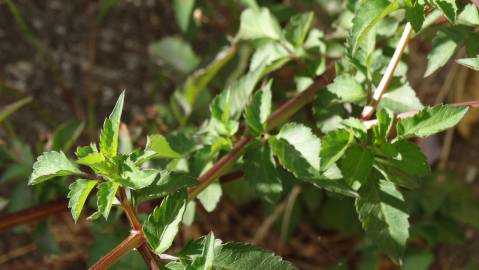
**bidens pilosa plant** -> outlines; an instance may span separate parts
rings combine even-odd
[[[75,178],[68,195],[72,216],[77,221],[90,194],[96,190],[97,210],[87,219],[108,218],[113,206],[122,208],[131,225],[131,235],[97,262],[90,269],[106,269],[133,248],[139,251],[150,269],[296,269],[296,267],[271,253],[247,244],[223,243],[210,234],[189,243],[177,254],[167,254],[183,221],[193,219],[196,199],[209,211],[213,211],[221,196],[220,176],[239,170],[245,172],[241,176],[265,201],[273,203],[286,196],[285,181],[299,186],[306,185],[354,198],[357,215],[368,238],[397,264],[401,264],[409,235],[409,214],[403,191],[420,187],[422,178],[431,173],[426,157],[411,139],[429,136],[455,126],[476,102],[448,105],[423,106],[406,78],[407,66],[404,55],[409,40],[431,29],[436,33],[428,59],[427,76],[446,64],[455,51],[464,46],[469,57],[457,62],[479,70],[476,28],[479,24],[479,15],[475,4],[449,0],[425,0],[413,1],[366,0],[345,2],[345,11],[336,24],[336,32],[328,35],[313,27],[314,17],[312,12],[295,15],[282,28],[270,10],[247,0],[249,7],[242,12],[239,29],[229,48],[222,50],[209,65],[193,74],[174,94],[171,100],[171,108],[178,123],[178,129],[170,134],[154,134],[149,136],[144,149],[129,151],[120,150],[119,136],[124,94],[120,96],[111,114],[104,122],[98,143],[76,148],[76,160],[71,160],[61,151],[44,152],[34,164],[29,184],[35,185],[59,176],[71,176]],[[247,73],[228,85],[210,102],[210,116],[196,130],[187,124],[194,109],[197,98],[210,81],[241,47],[254,48]],[[286,67],[294,69],[294,96],[285,102],[275,103],[275,73]],[[159,199],[161,203],[142,222],[139,218],[136,207],[142,202]]]

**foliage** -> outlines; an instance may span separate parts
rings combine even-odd
[[[288,20],[279,20],[273,10],[252,1],[241,13],[238,31],[228,49],[222,51],[206,66],[186,41],[178,37],[168,37],[151,45],[150,54],[157,64],[180,74],[187,80],[174,91],[169,109],[174,132],[150,134],[143,149],[120,151],[120,127],[125,94],[121,94],[111,114],[104,122],[99,141],[76,149],[76,159],[72,160],[65,153],[74,142],[65,139],[66,134],[77,134],[84,126],[78,123],[62,126],[52,150],[41,154],[33,165],[29,185],[51,182],[69,176],[76,180],[69,185],[69,206],[75,221],[80,217],[89,196],[96,186],[96,211],[89,219],[108,218],[113,207],[121,207],[129,218],[134,233],[140,233],[147,243],[147,251],[159,256],[170,250],[183,222],[194,219],[194,200],[198,199],[207,211],[214,211],[224,192],[219,177],[235,170],[244,170],[244,180],[266,204],[288,199],[293,186],[306,187],[299,197],[313,217],[320,209],[311,198],[322,193],[330,202],[339,196],[345,196],[343,203],[324,205],[319,216],[338,220],[324,224],[354,234],[354,224],[361,226],[376,249],[398,264],[411,265],[416,259],[430,265],[430,254],[426,250],[413,257],[407,255],[409,237],[422,237],[432,242],[445,240],[430,235],[425,221],[421,224],[410,224],[409,217],[418,212],[409,204],[418,204],[422,210],[447,216],[443,220],[478,225],[477,220],[459,211],[447,211],[447,205],[440,200],[451,200],[464,206],[470,201],[444,191],[437,205],[420,197],[422,193],[435,197],[432,190],[422,190],[429,185],[431,170],[423,152],[409,139],[433,135],[456,125],[468,111],[468,106],[442,105],[424,107],[417,98],[406,77],[407,65],[391,56],[390,51],[395,49],[402,54],[405,48],[397,47],[397,32],[408,31],[410,24],[418,37],[425,31],[433,31],[432,49],[428,56],[427,77],[445,64],[461,46],[465,46],[468,57],[457,62],[477,70],[478,37],[474,31],[479,22],[477,8],[472,4],[464,5],[451,0],[405,1],[388,0],[348,1],[343,14],[349,14],[348,22],[341,22],[347,15],[337,17],[337,35],[326,36],[316,26],[313,12],[296,14]],[[250,245],[234,243],[222,243],[211,234],[188,243],[161,269],[296,269],[292,264],[269,252]],[[210,114],[206,119],[196,118],[194,112],[200,112],[200,96],[205,93],[208,85],[241,48],[247,48],[252,51],[247,72],[240,71],[229,83],[217,77],[223,90],[214,97],[206,97]],[[294,70],[294,97],[282,105],[276,101],[281,84],[276,76],[282,68]],[[189,1],[184,5],[174,0],[176,21],[183,32],[190,32],[195,1]],[[136,211],[139,202],[161,198],[161,204],[153,210],[141,224]],[[329,66],[332,43],[339,43],[343,50],[338,60]],[[386,76],[390,89],[375,101],[370,98],[377,95],[382,75]],[[361,109],[368,106],[376,110],[375,122],[360,116]],[[437,26],[427,22],[437,13],[444,15],[448,22]],[[98,17],[103,18],[115,1],[102,1],[105,10]],[[344,213],[353,225],[341,224],[339,213]],[[390,62],[397,70],[389,75],[385,71]],[[113,261],[101,260],[97,263],[105,268]],[[349,34],[341,36],[341,29]],[[446,230],[438,225],[437,231]],[[313,108],[306,106],[311,101]]]

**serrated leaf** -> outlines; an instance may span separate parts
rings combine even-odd
[[[120,178],[114,180],[121,184],[132,189],[139,189],[144,188],[152,184],[155,179],[159,173],[159,171],[152,169],[142,169],[136,165],[134,161],[128,158],[120,165]]]
[[[346,181],[349,185],[355,189],[361,185],[368,182],[368,178],[372,168],[373,164],[374,156],[372,152],[369,148],[364,148],[358,145],[353,145],[345,151],[344,157],[341,161],[340,165],[341,171]]]
[[[400,186],[412,189],[420,187],[421,177],[427,176],[430,172],[430,170],[427,159],[418,146],[407,141],[398,141],[386,147],[389,151],[385,152],[386,158],[376,158],[375,162],[375,166],[383,175],[387,180],[395,183]]]
[[[423,25],[425,18],[425,14],[424,10],[425,6],[424,2],[415,0],[406,0],[404,1],[405,9],[405,14],[406,18],[411,24],[415,32],[418,33],[421,29]]]
[[[397,191],[393,183],[381,180],[380,182],[370,181],[359,189],[359,196],[356,200],[356,209],[360,220],[369,238],[371,238],[375,244],[395,262],[401,264],[402,258],[405,248],[407,239],[409,238],[409,228],[408,215],[403,197],[399,191]]]
[[[291,59],[291,55],[290,51],[293,51],[294,49],[291,44],[273,40],[262,43],[255,51],[251,58],[249,69],[253,70],[262,64],[265,64],[267,67],[266,71],[270,72],[280,67]]]
[[[399,120],[396,127],[397,131],[397,136],[396,140],[404,139],[412,137],[426,137],[452,127],[458,123],[465,115],[469,108],[465,106],[438,105],[433,107],[427,107],[419,112],[414,116]]]
[[[157,197],[164,196],[170,193],[173,193],[183,188],[193,187],[198,184],[197,179],[183,173],[177,173],[165,171],[162,171],[155,181],[147,187],[137,190],[135,194],[139,200]]]
[[[303,44],[310,29],[313,21],[314,16],[314,12],[306,12],[308,13],[299,14],[292,17],[289,21],[285,29],[285,38],[292,44],[297,48],[300,48]]]
[[[256,136],[261,135],[264,131],[265,127],[265,123],[271,112],[271,105],[272,99],[271,86],[272,82],[271,80],[254,94],[251,100],[249,105],[245,108],[245,119],[251,132]]]
[[[479,71],[479,57],[477,56],[473,58],[468,58],[458,59],[456,62],[462,65],[474,70]]]
[[[152,43],[149,48],[149,53],[154,61],[159,64],[164,64],[182,73],[188,73],[192,71],[199,65],[201,60],[195,53],[192,48],[190,44],[183,40],[182,38],[169,36],[171,37],[166,37],[157,42]]]
[[[238,120],[249,99],[251,94],[253,91],[255,86],[259,80],[264,69],[264,64],[261,64],[259,67],[243,76],[237,81],[233,83],[213,100],[210,108],[211,110],[212,117],[225,124],[228,120]]]
[[[373,27],[383,18],[400,7],[399,3],[396,1],[391,2],[387,0],[369,0],[367,1],[362,1],[359,7],[353,20],[353,26],[351,31],[350,40],[350,44],[354,55],[359,45]]]
[[[77,175],[82,173],[65,155],[63,152],[52,151],[50,152],[45,152],[37,158],[37,161],[33,165],[33,171],[30,177],[28,185],[35,185],[50,179],[57,176]]]
[[[392,112],[383,109],[379,109],[376,113],[376,118],[378,122],[376,126],[373,127],[374,142],[377,143],[387,142],[388,140],[389,134],[391,129],[393,125],[394,116]]]
[[[210,233],[204,240],[202,254],[201,252],[200,256],[196,257],[192,263],[191,266],[187,267],[186,270],[208,270],[212,269],[214,261],[215,255],[215,242],[216,244],[215,238],[213,233]]]
[[[471,26],[478,26],[479,24],[479,14],[478,9],[475,4],[470,3],[466,5],[463,10],[459,15],[457,19],[457,23],[460,24]]]
[[[112,112],[109,117],[105,121],[101,132],[100,139],[100,152],[106,157],[114,157],[117,155],[118,147],[118,142],[120,122],[124,101],[125,92],[122,93],[118,99],[116,104]]]
[[[68,195],[69,201],[68,207],[71,209],[71,213],[74,220],[77,221],[79,217],[90,192],[94,188],[98,181],[96,180],[79,179],[69,185],[69,191]]]
[[[255,189],[261,197],[267,201],[272,203],[276,202],[279,198],[283,189],[282,183],[278,173],[270,147],[266,143],[248,150],[244,156],[244,168],[245,178]]]
[[[291,172],[298,178],[316,178],[319,176],[320,164],[320,158],[319,160],[321,144],[319,138],[314,135],[309,127],[295,123],[288,123],[282,127],[278,135],[270,138],[269,141],[272,151],[284,168]]]
[[[240,27],[236,37],[236,39],[243,40],[248,40],[261,39],[265,38],[277,40],[281,39],[281,29],[279,24],[271,13],[267,8],[260,8],[256,9],[252,8],[248,8],[242,12],[240,20]]]
[[[383,108],[388,109],[396,113],[400,113],[405,112],[421,110],[424,107],[421,102],[417,97],[415,92],[407,82],[406,84],[385,93],[381,99],[378,108],[381,109]]]
[[[168,141],[163,135],[159,134],[156,134],[148,136],[146,145],[145,150],[154,152],[153,155],[156,158],[168,158],[172,159],[176,158],[180,158],[183,156],[182,155],[173,149]]]
[[[98,151],[96,145],[97,144],[91,143],[90,145],[86,146],[78,146],[75,152],[75,154],[79,160],[80,159],[92,153],[97,153]]]
[[[456,0],[432,0],[432,3],[441,10],[448,19],[449,21],[454,22],[456,18],[457,13],[457,9]]]
[[[443,31],[439,31],[436,36],[433,40],[432,45],[432,49],[428,55],[428,62],[426,71],[424,77],[428,76],[435,72],[436,70],[445,65],[448,61],[453,55],[458,45],[458,38],[451,35],[451,33],[447,33]]]
[[[87,154],[81,158],[76,161],[77,164],[85,165],[90,166],[100,163],[106,160],[102,153],[97,152],[93,152],[88,154]]]
[[[78,138],[83,130],[85,125],[84,122],[80,121],[73,120],[65,123],[59,126],[56,130],[53,135],[52,150],[61,150],[67,152]]]
[[[322,138],[322,142],[320,154],[321,166],[320,165],[321,171],[325,171],[328,169],[337,161],[343,156],[346,150],[354,138],[353,133],[342,129],[338,129],[328,133]]]
[[[155,208],[152,214],[150,214],[143,226],[143,232],[148,243],[155,253],[160,254],[167,250],[171,245],[175,237],[178,232],[182,217],[186,208],[187,200],[187,194],[186,190],[182,190],[165,198],[162,202],[160,206]]]
[[[266,251],[254,246],[245,244],[228,243],[215,248],[214,267],[218,269],[239,270],[251,269],[272,270],[296,270],[298,269],[288,262],[268,251]]]
[[[117,191],[119,187],[119,184],[117,183],[112,182],[108,181],[109,182],[104,182],[98,185],[97,200],[98,210],[104,217],[106,219],[108,218],[111,208],[116,198],[115,197]]]
[[[333,93],[337,96],[344,102],[349,102],[359,104],[363,103],[367,97],[367,93],[362,87],[351,75],[347,74],[341,74],[335,78],[334,82],[327,86],[327,90]]]
[[[207,212],[211,212],[214,211],[222,196],[223,192],[222,193],[222,188],[219,182],[215,182],[211,184],[199,194],[198,195],[197,197]]]

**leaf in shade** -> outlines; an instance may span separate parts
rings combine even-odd
[[[259,146],[248,150],[244,156],[244,166],[245,178],[265,200],[272,203],[276,202],[279,198],[283,189],[282,183],[279,177],[271,149],[266,143]]]
[[[300,48],[303,44],[309,31],[311,28],[314,16],[314,12],[308,12],[293,16],[289,21],[285,29],[285,38],[292,44],[297,48]]]
[[[273,153],[278,159],[284,168],[291,172],[299,178],[315,178],[319,177],[320,165],[320,153],[321,143],[318,137],[312,133],[311,129],[301,124],[293,123],[288,123],[282,127],[278,135],[269,138],[269,143]]]
[[[321,171],[325,171],[328,169],[337,161],[343,156],[346,150],[354,138],[353,133],[349,131],[342,129],[338,129],[328,133],[323,137],[322,142],[320,154],[321,166]]]
[[[353,145],[346,151],[340,165],[341,171],[346,181],[349,185],[355,189],[361,185],[367,182],[370,173],[373,165],[374,156],[372,152],[369,148],[364,148],[358,145]]]
[[[377,183],[377,179],[373,179],[359,189],[359,196],[356,200],[356,208],[360,221],[368,236],[379,247],[381,251],[388,255],[394,262],[401,264],[402,259],[406,245],[406,242],[409,237],[409,226],[407,208],[402,195],[395,187],[393,183],[381,180]]]
[[[264,131],[265,127],[265,123],[271,112],[271,104],[272,98],[271,87],[272,81],[270,80],[269,82],[253,95],[249,105],[246,107],[245,114],[245,118],[249,128],[253,135],[257,136],[261,135]]]
[[[68,195],[69,201],[68,207],[71,209],[71,213],[76,223],[79,217],[90,192],[94,188],[98,181],[94,180],[79,179],[69,185],[69,191]]]

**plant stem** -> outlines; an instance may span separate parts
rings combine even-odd
[[[160,270],[158,266],[158,262],[159,263],[156,259],[156,255],[152,253],[152,252],[148,247],[146,243],[143,243],[143,244],[139,246],[138,250],[147,264],[151,270]]]
[[[102,270],[108,268],[116,262],[123,256],[131,250],[137,248],[142,245],[145,241],[141,232],[142,231],[133,231],[127,238],[99,260],[92,266],[88,269],[93,270]]]
[[[121,204],[122,208],[123,208],[128,219],[133,230],[140,231],[141,233],[142,227],[141,223],[138,218],[135,210],[128,199],[126,195],[126,193],[124,187],[120,187],[118,191],[118,198]]]
[[[40,220],[52,215],[68,211],[68,205],[66,200],[62,199],[63,200],[58,200],[24,210],[9,214],[3,215],[0,219],[0,231],[6,230],[18,225],[30,223]]]
[[[364,108],[361,114],[361,120],[368,120],[372,115],[376,109],[383,95],[387,89],[392,78],[406,46],[408,43],[412,30],[412,25],[408,22],[405,26],[401,37],[395,51],[383,76],[378,86],[374,92],[372,97],[372,101],[366,106]]]
[[[326,70],[325,73],[315,79],[314,83],[305,90],[286,102],[271,114],[266,123],[266,131],[270,131],[277,127],[288,119],[305,105],[313,101],[316,92],[331,82],[335,76],[335,67],[334,63],[331,63]],[[199,177],[200,184],[195,188],[190,190],[188,199],[191,200],[195,198],[200,193],[213,182],[229,170],[236,161],[244,152],[247,145],[254,139],[250,135],[246,135],[236,142],[232,150],[227,154],[221,158],[207,171]]]

